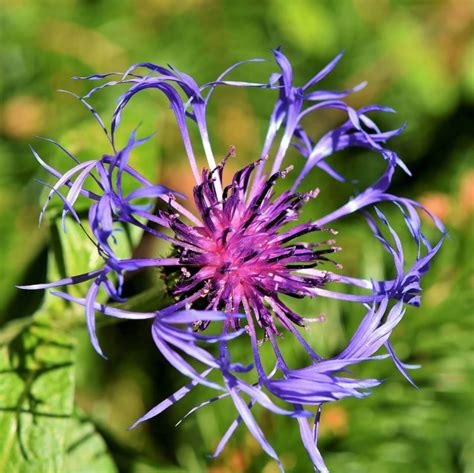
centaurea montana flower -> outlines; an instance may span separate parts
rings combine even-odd
[[[297,419],[302,441],[317,471],[327,471],[316,442],[321,409],[326,403],[348,397],[364,398],[380,381],[376,379],[357,379],[346,376],[347,367],[361,362],[391,357],[399,370],[412,383],[405,364],[398,359],[389,343],[390,334],[403,317],[406,305],[420,305],[420,281],[446,235],[442,223],[416,202],[387,192],[397,166],[410,173],[396,153],[386,143],[404,128],[383,132],[367,114],[394,111],[374,104],[357,110],[344,103],[343,98],[365,86],[365,82],[347,91],[314,90],[315,85],[334,69],[342,53],[300,88],[294,85],[292,68],[286,56],[278,49],[272,52],[278,69],[266,83],[227,80],[227,75],[240,65],[261,60],[242,61],[230,67],[214,81],[199,86],[192,77],[174,68],[145,63],[134,65],[123,74],[113,73],[89,76],[81,79],[96,80],[119,76],[96,87],[79,99],[93,114],[111,143],[113,153],[82,163],[56,142],[75,162],[75,167],[63,174],[48,165],[34,152],[39,163],[57,179],[47,200],[57,194],[63,200],[63,218],[70,213],[80,226],[84,226],[74,208],[79,194],[90,199],[88,236],[104,260],[102,268],[54,282],[25,287],[29,289],[52,288],[91,281],[84,300],[59,291],[52,294],[84,306],[92,346],[104,357],[95,333],[95,312],[124,319],[152,319],[152,337],[158,349],[168,362],[191,380],[188,384],[141,417],[134,426],[161,413],[200,384],[218,391],[217,396],[197,406],[191,412],[220,399],[230,397],[239,413],[214,452],[217,457],[239,424],[243,422],[268,455],[284,468],[251,412],[256,403],[273,412]],[[143,142],[133,133],[124,149],[116,150],[115,137],[123,110],[134,95],[148,88],[163,92],[174,113],[196,184],[193,191],[196,213],[192,213],[178,202],[183,196],[165,187],[153,184],[128,164],[129,153]],[[223,169],[236,150],[232,148],[222,162],[216,164],[207,127],[206,108],[215,87],[252,87],[278,93],[260,157],[234,174],[228,186],[223,181]],[[385,171],[374,183],[326,216],[307,222],[300,221],[300,211],[306,202],[316,197],[319,191],[299,192],[300,185],[316,166],[338,181],[346,181],[327,161],[337,151],[353,147],[370,149],[385,161]],[[281,296],[332,298],[362,304],[368,311],[343,352],[325,360],[305,340],[298,328],[318,319],[296,314],[283,300]],[[340,274],[341,266],[328,256],[338,250],[328,224],[356,212],[364,215],[374,236],[392,258],[396,277],[389,280],[360,279]],[[169,280],[177,281],[171,290],[177,301],[167,308],[147,313],[130,311],[96,302],[101,287],[112,301],[122,303],[123,274],[145,267],[164,268]],[[170,243],[171,255],[167,258],[119,259],[114,253],[114,233],[122,224],[133,225]],[[321,109],[339,109],[347,115],[346,121],[315,142],[309,137],[302,118]],[[398,207],[419,251],[414,261],[407,263],[401,239],[376,204],[390,201]],[[128,90],[119,97],[109,131],[87,100],[102,88],[126,85]],[[309,355],[309,365],[297,369],[289,368],[280,351],[280,330],[289,331]],[[296,149],[304,163],[290,187],[278,195],[273,187],[292,170],[292,166],[282,167],[290,145]],[[253,363],[247,366],[231,361],[230,342],[241,335],[249,337]],[[442,234],[435,246],[422,233],[419,211],[427,212]],[[200,173],[188,126],[196,124],[208,166]],[[275,356],[275,367],[268,373],[259,353],[262,340],[269,341]],[[365,294],[354,294],[325,288],[329,282],[365,289]],[[329,233],[329,238],[317,243],[300,243],[300,238],[314,232]],[[122,178],[133,179],[137,189],[125,196],[122,191]],[[203,334],[207,326],[222,323],[219,335]],[[254,383],[245,382],[241,373],[255,373]],[[221,373],[222,382],[209,380],[210,371]],[[100,192],[87,189],[87,180],[93,180]],[[154,211],[156,197],[167,204]],[[322,264],[335,264],[335,270],[320,269]],[[204,349],[209,344],[217,344],[217,351]],[[133,203],[134,199],[147,200],[146,205]],[[205,367],[200,373],[195,367],[197,361]],[[70,188],[66,196],[60,193],[62,187]],[[383,346],[388,353],[377,354]]]

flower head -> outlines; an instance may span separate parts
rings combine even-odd
[[[332,246],[322,249],[318,247],[333,244],[334,239],[317,244],[292,242],[299,236],[322,229],[313,223],[301,224],[283,232],[282,227],[298,219],[300,209],[308,199],[316,196],[318,192],[296,193],[287,190],[276,198],[271,193],[277,180],[285,177],[290,168],[275,173],[259,185],[254,197],[248,199],[248,182],[258,162],[247,166],[234,175],[231,184],[224,188],[222,198],[218,198],[214,185],[214,174],[222,175],[223,164],[213,171],[204,171],[202,182],[194,188],[194,199],[202,224],[193,226],[187,225],[175,215],[170,215],[169,227],[173,230],[177,238],[188,246],[178,248],[179,262],[182,272],[181,282],[174,288],[174,294],[195,298],[199,293],[207,309],[221,310],[229,314],[237,313],[243,305],[253,308],[258,325],[269,331],[279,333],[270,311],[275,307],[274,314],[284,326],[291,321],[303,326],[303,319],[283,304],[278,296],[282,294],[300,298],[313,295],[313,289],[323,285],[326,276],[310,278],[297,274],[297,270],[311,268],[329,259],[324,255],[336,251],[337,247]],[[234,328],[240,322],[236,318]]]
[[[215,80],[200,86],[188,75],[174,68],[145,63],[135,65],[118,78],[95,87],[80,100],[92,113],[111,142],[112,152],[98,159],[81,163],[57,143],[76,163],[63,175],[35,155],[40,164],[57,179],[47,200],[58,194],[64,205],[63,219],[68,213],[81,225],[103,260],[102,268],[51,283],[25,287],[29,289],[52,288],[91,281],[84,300],[59,291],[53,294],[84,306],[92,345],[103,356],[95,331],[95,311],[114,317],[132,319],[152,319],[152,338],[166,360],[191,381],[138,420],[134,425],[157,415],[201,384],[220,393],[191,411],[224,398],[231,398],[238,414],[215,451],[217,456],[239,424],[243,421],[264,450],[284,468],[253,416],[252,409],[257,404],[277,414],[296,418],[304,446],[317,470],[328,471],[317,447],[317,430],[323,404],[347,397],[365,398],[380,380],[347,377],[346,368],[357,363],[389,357],[411,383],[407,366],[396,357],[388,338],[405,313],[405,304],[420,305],[420,281],[442,243],[445,232],[441,221],[430,215],[443,236],[433,246],[422,232],[419,211],[427,212],[418,202],[388,193],[397,166],[409,174],[407,167],[386,143],[404,129],[381,131],[369,114],[394,110],[373,104],[356,110],[341,99],[363,87],[365,82],[345,91],[314,90],[314,86],[335,68],[341,53],[302,87],[295,86],[291,64],[281,50],[273,50],[277,70],[266,83],[227,80],[227,75],[244,63],[262,61],[257,59],[234,64]],[[143,142],[133,133],[124,149],[116,150],[115,137],[123,112],[133,95],[150,88],[165,94],[174,113],[195,181],[193,192],[195,212],[191,212],[179,203],[182,196],[166,187],[151,183],[128,164],[129,153]],[[206,108],[216,86],[257,88],[277,96],[259,159],[238,170],[228,184],[223,179],[223,168],[236,151],[232,149],[220,163],[216,163],[207,127]],[[385,161],[385,170],[375,182],[327,215],[301,221],[303,204],[316,197],[319,191],[300,192],[300,186],[316,166],[334,180],[347,181],[327,161],[337,151],[356,147],[368,149]],[[296,313],[282,297],[313,298],[315,308],[321,296],[364,305],[367,313],[343,351],[332,358],[323,359],[298,331],[300,326],[324,319]],[[333,237],[336,232],[325,226],[355,212],[364,216],[375,238],[391,257],[395,276],[389,280],[364,279],[344,274],[332,254],[339,250]],[[123,302],[122,291],[124,273],[151,266],[161,268],[176,302],[164,309],[146,313],[130,311],[96,302],[99,291],[104,290],[112,301]],[[119,224],[134,226],[170,243],[169,258],[120,259],[114,252],[114,235]],[[308,115],[326,108],[342,110],[348,116],[343,123],[314,143],[301,120]],[[120,96],[109,130],[86,100],[101,89],[123,85],[129,88]],[[384,202],[394,203],[400,211],[418,250],[414,261],[407,261],[401,239],[377,204]],[[309,356],[307,366],[289,368],[281,352],[280,332],[288,331]],[[253,364],[247,365],[232,360],[230,346],[235,337],[248,337]],[[207,163],[201,174],[188,126],[195,123]],[[88,230],[73,207],[79,195],[90,199]],[[259,353],[262,340],[270,344],[276,360],[273,370],[267,371]],[[296,149],[302,161],[293,179],[287,176],[294,166],[283,167],[290,145]],[[137,188],[125,196],[122,189],[122,179],[132,180]],[[324,236],[317,243],[300,241],[315,231]],[[351,286],[363,289],[363,295],[333,288],[334,282],[339,288]],[[218,336],[205,331],[210,324],[222,326]],[[280,193],[274,188],[284,178],[291,183]],[[117,73],[90,76],[84,79],[102,80]],[[245,381],[242,373],[254,373],[254,383]],[[220,373],[220,382],[208,379],[212,371]],[[93,181],[99,190],[91,191],[87,183]],[[166,203],[156,211],[157,198]],[[195,366],[197,362],[205,366],[200,373]]]

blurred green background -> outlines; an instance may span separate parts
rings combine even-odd
[[[45,280],[49,247],[57,238],[57,232],[36,226],[42,190],[33,178],[46,179],[27,147],[32,144],[47,161],[65,169],[67,162],[53,146],[33,136],[54,137],[83,160],[109,151],[106,140],[86,110],[72,97],[56,91],[63,88],[84,94],[89,84],[70,80],[72,76],[126,69],[131,64],[144,61],[174,65],[203,83],[213,79],[232,62],[253,57],[271,58],[270,48],[281,45],[293,63],[297,83],[302,84],[344,47],[346,56],[320,87],[342,89],[367,79],[370,85],[348,100],[354,106],[377,102],[397,109],[397,115],[375,117],[385,130],[409,122],[406,132],[390,144],[413,170],[414,178],[397,173],[392,192],[419,199],[446,223],[450,236],[422,284],[426,288],[422,309],[410,309],[392,341],[401,359],[424,366],[412,374],[420,389],[414,390],[388,361],[359,369],[356,374],[380,376],[387,381],[365,400],[339,402],[324,409],[319,444],[331,472],[474,472],[473,254],[474,180],[474,35],[474,2],[467,0],[436,1],[382,0],[293,1],[171,0],[3,0],[0,15],[1,53],[0,102],[0,324],[13,327],[40,307],[43,294],[19,292],[13,285]],[[71,341],[70,396],[75,388],[75,415],[68,428],[67,447],[56,467],[23,466],[45,453],[23,444],[14,468],[0,454],[0,471],[32,471],[164,473],[169,472],[277,472],[276,468],[242,426],[218,460],[207,459],[235,414],[226,403],[204,408],[176,429],[173,424],[206,393],[190,396],[164,415],[129,433],[126,428],[147,410],[185,382],[158,355],[152,344],[148,322],[105,326],[98,332],[110,361],[101,360],[92,350],[83,327],[65,327],[61,320],[73,313],[56,309],[57,333]],[[149,177],[189,194],[192,182],[171,113],[158,95],[150,92],[132,101],[119,134],[123,144],[129,131],[141,122],[140,135],[156,131],[156,136],[133,156],[134,164]],[[258,157],[274,97],[269,91],[219,90],[209,111],[215,154],[223,157],[231,143],[238,149],[234,168]],[[351,219],[336,224],[343,249],[340,258],[348,273],[367,277],[385,274],[384,253],[375,247],[363,220]],[[334,353],[343,346],[361,315],[353,306],[324,301],[306,301],[298,309],[310,315],[325,312],[328,322],[311,328],[306,337],[323,353]],[[312,472],[295,423],[259,412],[258,418],[289,472]],[[27,396],[8,406],[9,387],[0,392],[0,420],[6,424],[15,418],[15,432],[8,439],[18,443],[35,422],[32,397]],[[309,183],[323,192],[307,214],[322,215],[350,193],[316,172]],[[371,181],[383,167],[360,151],[335,158],[340,170]],[[0,341],[23,386],[29,383],[30,357],[20,372],[12,354],[37,352],[15,350],[4,329]],[[310,121],[317,137],[341,121],[342,115],[324,112]],[[108,122],[118,90],[100,93],[92,103]],[[274,65],[247,65],[233,76],[265,81]],[[61,247],[69,259],[90,260],[94,248],[76,243]],[[128,281],[131,296],[158,281],[158,275],[148,274]],[[160,253],[155,241],[147,239],[138,246],[141,254]],[[304,359],[286,338],[288,356],[294,366]],[[427,234],[437,236],[426,220]],[[36,331],[30,341],[45,339]],[[47,431],[32,431],[35,436],[48,435]],[[387,207],[386,212],[396,219],[396,212]],[[54,346],[70,346],[55,339]]]

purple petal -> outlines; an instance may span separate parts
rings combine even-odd
[[[321,70],[309,81],[303,86],[303,90],[307,90],[321,80],[333,70],[342,57],[344,53],[343,49],[338,55]]]
[[[17,288],[22,289],[29,290],[48,289],[56,287],[80,283],[94,278],[101,274],[104,271],[101,269],[90,272],[66,278],[56,281],[49,283],[38,284],[21,286],[16,286]]]
[[[98,292],[100,288],[100,282],[95,280],[89,289],[86,297],[85,302],[86,322],[91,342],[91,343],[98,354],[105,359],[107,359],[103,352],[101,348],[96,334],[95,325],[95,302]]]
[[[198,385],[198,382],[194,381],[191,381],[153,408],[140,418],[127,429],[132,430],[138,425],[143,422],[157,416],[180,400],[188,394],[192,389]],[[200,376],[204,378],[213,370],[210,368],[201,373]]]

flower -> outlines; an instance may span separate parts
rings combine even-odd
[[[85,307],[86,319],[93,347],[103,356],[95,331],[95,311],[114,317],[132,319],[152,319],[152,337],[160,353],[191,382],[141,417],[134,426],[161,413],[199,385],[219,391],[217,396],[195,407],[190,413],[220,399],[231,398],[239,415],[224,435],[213,456],[219,454],[239,424],[243,422],[265,451],[284,468],[253,416],[252,409],[256,403],[277,414],[296,418],[304,445],[317,471],[328,471],[317,447],[317,432],[323,404],[347,397],[365,398],[381,380],[346,377],[347,366],[388,357],[411,383],[407,365],[399,361],[390,344],[390,335],[405,313],[405,305],[420,305],[420,281],[443,242],[445,231],[441,222],[416,202],[387,192],[397,166],[410,173],[398,155],[386,145],[389,140],[403,131],[403,127],[383,132],[368,115],[374,112],[394,112],[386,107],[371,105],[355,110],[341,99],[363,87],[365,82],[347,91],[314,90],[314,86],[336,67],[340,54],[302,87],[294,86],[292,66],[280,49],[272,51],[279,70],[265,83],[227,80],[227,75],[240,65],[261,60],[242,61],[228,68],[216,80],[200,86],[188,75],[173,68],[148,63],[136,64],[116,79],[101,84],[79,99],[91,112],[110,140],[113,153],[82,163],[58,144],[76,162],[69,172],[61,174],[34,153],[41,166],[58,179],[47,199],[57,195],[63,200],[63,220],[68,213],[81,225],[103,259],[102,268],[55,282],[24,287],[28,289],[53,288],[91,281],[84,300],[59,291],[52,294]],[[196,213],[191,212],[178,202],[183,196],[163,186],[151,183],[128,164],[129,153],[144,141],[133,133],[124,149],[116,150],[115,137],[123,111],[135,94],[150,88],[163,92],[173,110],[196,184],[193,191]],[[236,151],[232,148],[219,165],[215,160],[206,122],[206,108],[216,86],[255,88],[278,93],[260,157],[237,172],[227,186],[223,181],[223,168]],[[318,191],[302,192],[298,190],[314,167],[320,168],[332,178],[345,183],[346,179],[327,162],[336,151],[357,147],[369,149],[385,161],[385,170],[374,183],[326,216],[302,223],[299,212],[307,201],[317,197]],[[355,212],[364,216],[374,236],[392,258],[395,276],[389,280],[361,279],[341,274],[342,267],[327,256],[339,250],[332,236],[315,244],[298,241],[313,232],[336,234],[326,225]],[[343,352],[325,360],[307,342],[297,328],[321,319],[295,313],[281,297],[312,298],[325,297],[362,304],[368,311]],[[123,303],[122,290],[124,273],[151,266],[162,268],[177,302],[156,312],[135,312],[96,302],[102,288],[113,302]],[[118,223],[135,226],[171,244],[169,258],[120,259],[114,253],[114,236]],[[347,116],[345,122],[314,143],[301,120],[308,115],[325,108],[342,110]],[[109,131],[87,100],[101,89],[125,84],[129,88],[119,97]],[[397,205],[418,250],[414,261],[407,263],[401,239],[377,205],[385,201]],[[310,356],[307,367],[289,368],[280,350],[280,331],[288,331]],[[294,169],[282,166],[291,145],[298,151],[304,163],[288,189],[278,194],[274,186]],[[232,360],[230,345],[236,337],[248,337],[253,364],[247,366]],[[433,246],[422,232],[419,211],[426,212],[441,232],[441,238]],[[200,173],[188,125],[196,124],[208,166]],[[90,199],[88,232],[74,208],[79,194]],[[262,340],[271,344],[276,363],[269,373],[260,356]],[[354,294],[327,288],[329,283],[362,288],[366,294]],[[125,196],[121,190],[124,177],[133,181],[137,189]],[[89,76],[81,79],[100,80],[118,75],[114,73]],[[222,324],[219,335],[204,332],[211,325]],[[85,182],[93,180],[100,191],[90,191]],[[168,205],[153,211],[156,197]],[[210,372],[220,373],[220,382],[209,379]],[[244,373],[253,373],[254,383],[245,381]],[[201,373],[195,368],[196,361],[205,366]],[[59,189],[70,188],[65,196]],[[136,198],[147,203],[134,203]]]

